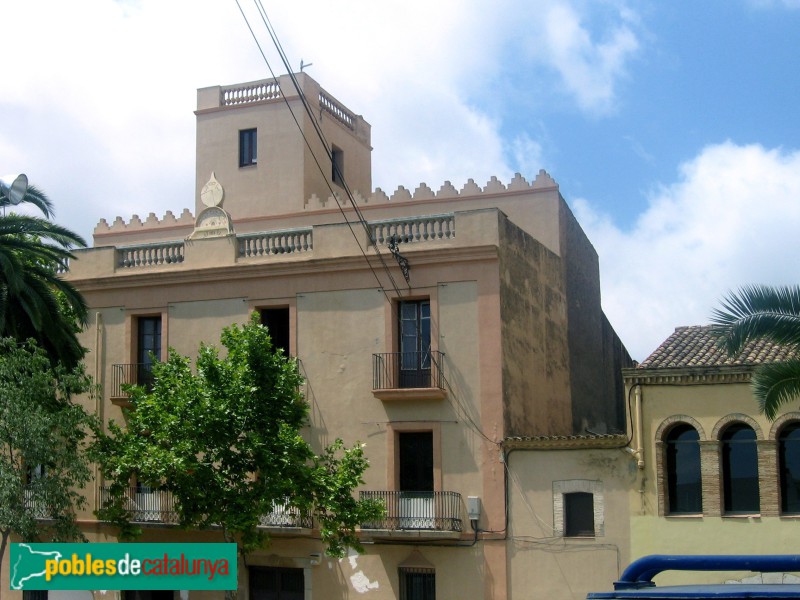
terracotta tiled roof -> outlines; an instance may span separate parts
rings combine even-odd
[[[711,326],[685,326],[676,328],[673,334],[666,340],[645,360],[638,367],[645,369],[736,366],[755,365],[768,362],[779,362],[793,356],[792,350],[760,339],[749,343],[738,357],[730,358],[711,333]]]

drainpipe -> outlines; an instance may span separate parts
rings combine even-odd
[[[636,384],[632,390],[634,394],[633,424],[634,428],[634,434],[632,442],[635,444],[635,447],[629,447],[628,450],[637,460],[637,465],[638,469],[643,470],[645,466],[643,444],[643,426],[642,403],[642,397],[641,384]]]

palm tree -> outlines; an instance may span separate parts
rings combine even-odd
[[[11,337],[21,341],[32,337],[47,351],[52,360],[61,362],[70,367],[76,366],[85,353],[76,336],[81,326],[86,325],[87,307],[82,296],[72,285],[60,278],[58,274],[73,256],[70,249],[74,247],[85,247],[86,243],[81,236],[48,220],[53,214],[52,204],[45,194],[31,185],[21,201],[39,209],[46,218],[5,212],[11,204],[7,195],[0,192],[0,206],[3,210],[0,220],[0,336]]]
[[[785,361],[761,364],[753,374],[752,387],[760,409],[770,420],[774,420],[780,407],[800,396],[800,286],[775,287],[760,285],[745,286],[723,299],[721,308],[715,309],[712,315],[713,330],[730,356],[737,356],[751,340],[761,339],[785,346],[791,351],[792,357]]]

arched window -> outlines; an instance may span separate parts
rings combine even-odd
[[[680,424],[671,429],[666,438],[666,459],[668,500],[669,514],[682,513],[697,514],[702,513],[702,486],[700,460],[699,434],[694,428],[686,424]]]
[[[781,492],[781,512],[785,514],[800,514],[800,423],[794,422],[783,428],[779,437],[780,486]]]
[[[726,513],[758,513],[760,510],[756,432],[750,427],[740,422],[727,427],[721,438],[724,493],[724,508]]]

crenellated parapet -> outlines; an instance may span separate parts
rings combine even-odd
[[[387,203],[394,203],[429,200],[437,200],[462,198],[473,198],[511,192],[517,192],[548,190],[558,190],[558,184],[543,168],[537,175],[533,182],[528,182],[520,173],[516,173],[514,177],[507,185],[494,176],[482,188],[470,177],[459,191],[450,181],[445,181],[436,192],[424,182],[419,184],[412,193],[409,189],[401,185],[390,195],[378,186],[370,196],[364,197],[357,192],[353,193],[356,204],[371,206]],[[306,202],[306,208],[324,208],[335,207],[337,202],[342,204],[342,197],[339,193],[320,199],[315,193]]]
[[[194,227],[195,219],[188,207],[177,218],[171,211],[167,211],[160,220],[152,211],[143,222],[139,216],[135,214],[127,221],[118,215],[110,225],[105,218],[101,218],[94,230],[94,236],[98,235],[133,232],[144,230],[146,229],[155,231],[187,226]]]

